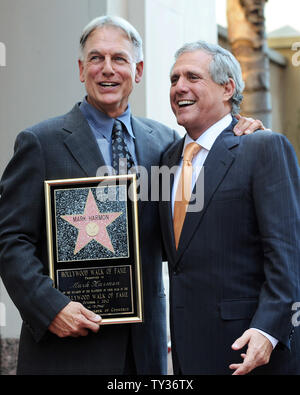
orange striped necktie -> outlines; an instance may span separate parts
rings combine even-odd
[[[176,192],[174,206],[174,215],[173,220],[174,226],[175,244],[177,250],[179,242],[182,229],[185,218],[188,205],[191,197],[192,177],[193,170],[192,163],[193,158],[196,156],[202,147],[194,142],[187,145],[184,150],[183,161],[180,178]]]

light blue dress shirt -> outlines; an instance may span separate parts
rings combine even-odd
[[[87,121],[94,135],[101,153],[105,162],[107,166],[111,166],[112,162],[112,152],[111,147],[112,135],[112,131],[114,122],[114,118],[110,117],[104,113],[98,110],[93,106],[87,102],[86,97],[85,97],[79,107]],[[129,103],[126,111],[117,118],[119,120],[125,125],[126,129],[124,136],[125,142],[132,156],[132,157],[136,167],[137,163],[135,149],[135,137],[132,129],[131,120],[131,111]]]

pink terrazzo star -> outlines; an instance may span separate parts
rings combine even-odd
[[[90,242],[94,240],[113,253],[114,253],[114,249],[107,231],[107,226],[117,219],[123,212],[117,212],[101,213],[98,208],[97,204],[91,190],[90,189],[83,214],[65,215],[61,216],[61,218],[68,222],[79,230],[76,244],[74,254],[75,255]]]

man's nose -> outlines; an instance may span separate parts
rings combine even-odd
[[[114,74],[114,71],[112,61],[111,59],[106,57],[103,64],[103,68],[102,71],[104,75],[110,75]]]
[[[176,92],[179,93],[186,93],[188,90],[188,86],[185,79],[183,78],[179,78],[176,84]]]

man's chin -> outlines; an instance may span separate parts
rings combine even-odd
[[[178,116],[176,117],[178,125],[185,127],[187,126],[187,120],[185,118]]]
[[[102,97],[101,99],[94,100],[89,103],[102,112],[107,113],[105,114],[116,113],[121,114],[125,111],[127,107],[127,103],[121,103],[120,100],[115,99],[117,98],[105,98],[105,100],[104,101]]]

